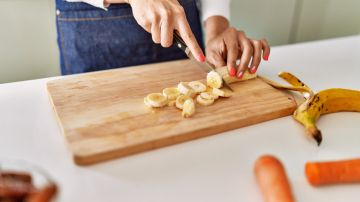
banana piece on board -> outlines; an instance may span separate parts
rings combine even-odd
[[[181,96],[177,97],[176,101],[175,106],[180,109],[183,109],[183,106],[185,102],[187,99],[191,99],[192,98],[186,95],[179,95]]]
[[[194,97],[196,94],[196,93],[188,84],[184,82],[180,82],[177,87],[180,93],[184,95],[186,95],[190,97]]]
[[[144,104],[148,107],[152,108],[152,107],[147,100],[147,97],[144,97]]]
[[[211,99],[215,100],[218,99],[219,96],[216,95],[211,92],[204,92],[199,94],[201,98],[209,100]]]
[[[212,93],[218,96],[223,97],[230,97],[232,96],[232,92],[226,88],[216,89],[218,88],[213,88],[213,89]]]
[[[205,86],[202,82],[198,81],[192,81],[188,83],[188,86],[190,86],[192,90],[196,92],[196,93],[200,93],[206,91],[207,87],[206,89],[206,84]]]
[[[186,99],[183,105],[182,114],[182,115],[184,118],[188,118],[194,115],[195,113],[195,104],[193,100],[194,99],[188,98],[190,99]]]
[[[214,71],[210,71],[207,75],[206,82],[207,80],[207,86],[211,87],[212,88],[221,88],[223,84],[222,78],[220,74]]]
[[[197,103],[199,103],[199,104],[204,106],[208,106],[214,103],[215,99],[214,98],[211,94],[207,93],[200,93],[202,94],[198,95],[196,99]]]
[[[172,107],[176,105],[176,100],[171,100],[168,102],[168,106]]]
[[[178,88],[174,87],[169,87],[171,88],[167,88],[163,89],[163,95],[169,100],[175,100],[180,94],[180,90],[179,92]]]
[[[147,106],[154,107],[162,107],[166,105],[167,105],[167,99],[163,94],[159,93],[153,93],[149,94],[145,97],[144,102]]]
[[[214,98],[215,100],[219,98],[219,96],[213,93],[213,88],[210,87],[209,86],[205,92],[211,94]]]
[[[225,82],[229,84],[237,82],[242,81],[253,79],[257,77],[257,74],[252,74],[248,72],[250,71],[245,71],[243,77],[240,79],[236,77],[231,77],[229,74],[226,66],[218,68],[217,67],[216,71],[225,81]]]

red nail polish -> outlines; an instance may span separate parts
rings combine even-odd
[[[268,61],[269,57],[268,53],[267,55],[264,55],[264,60],[267,61]]]
[[[230,76],[234,77],[236,74],[236,69],[233,67],[231,67],[230,72]]]
[[[243,77],[244,73],[245,72],[240,72],[237,76],[238,79],[241,79]]]
[[[205,62],[205,57],[202,53],[199,57],[200,62]]]
[[[256,73],[257,69],[257,67],[255,66],[250,69],[250,73],[252,74]]]

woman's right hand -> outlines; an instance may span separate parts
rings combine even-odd
[[[134,17],[139,25],[152,35],[152,39],[155,43],[160,44],[164,47],[170,47],[173,43],[173,32],[177,31],[180,35],[189,48],[193,55],[201,62],[205,61],[205,57],[202,50],[199,45],[194,35],[186,18],[185,12],[183,8],[179,3],[178,0],[127,0],[130,5],[131,5]]]

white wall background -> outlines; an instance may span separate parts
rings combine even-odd
[[[350,35],[360,34],[360,0],[233,0],[232,5],[232,25],[240,29],[245,30],[248,36],[255,38],[267,38],[271,45],[276,45]],[[54,0],[0,0],[0,83],[40,78],[59,75],[59,70],[58,53],[56,41]]]

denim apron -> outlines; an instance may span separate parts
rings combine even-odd
[[[137,65],[166,61],[185,58],[186,56],[180,49],[174,46],[164,49],[161,45],[153,43],[151,35],[138,25],[133,16],[131,8],[128,4],[114,4],[109,7],[108,12],[84,3],[71,3],[64,0],[56,0],[57,15],[56,19],[58,36],[57,39],[60,52],[60,60],[61,70],[63,75],[95,71]],[[202,32],[198,9],[195,0],[178,0],[184,8],[189,23],[195,36],[201,47],[203,47]]]

